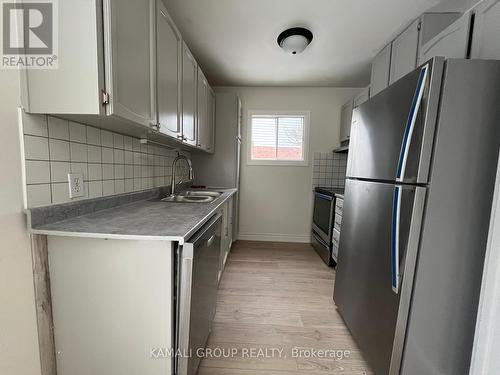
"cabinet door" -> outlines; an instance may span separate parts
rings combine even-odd
[[[208,151],[213,153],[215,150],[215,110],[216,98],[215,93],[211,87],[209,87],[208,104],[208,124],[209,134],[208,147]]]
[[[182,133],[184,142],[191,145],[196,146],[196,114],[197,80],[197,64],[194,58],[185,43],[183,43],[182,66]]]
[[[355,97],[353,103],[353,107],[357,107],[363,103],[369,100],[370,92],[370,87],[366,87],[366,88],[362,90],[362,91],[359,95]]]
[[[472,58],[489,59],[500,59],[500,0],[484,0],[474,9],[475,17],[471,56]]]
[[[371,91],[370,95],[373,96],[384,89],[389,85],[389,78],[391,58],[391,44],[389,44],[375,57],[372,63],[371,77],[370,88],[371,86]]]
[[[233,216],[234,212],[233,205],[233,198],[229,198],[228,203],[228,252],[229,252],[232,246],[233,238],[233,223],[234,225]]]
[[[348,140],[350,136],[350,132],[352,119],[353,106],[353,102],[351,99],[350,101],[343,105],[341,109],[340,137],[339,137],[341,142]]]
[[[391,84],[412,71],[416,68],[417,64],[419,37],[420,21],[416,20],[392,42],[391,64],[389,85]]]
[[[198,136],[197,143],[197,147],[204,150],[208,150],[209,146],[209,141],[210,133],[209,135],[208,112],[208,93],[209,87],[208,82],[200,68],[198,66],[197,91],[197,132]]]
[[[419,64],[423,64],[430,59],[436,56],[441,56],[447,58],[467,58],[467,53],[468,41],[470,29],[471,14],[468,12],[437,35],[426,43],[421,46],[419,53]]]
[[[182,138],[180,127],[181,93],[181,83],[182,41],[181,36],[161,0],[156,0],[157,6],[156,22],[157,34],[156,40],[157,48],[157,88],[158,122],[160,126],[160,132],[175,138]]]
[[[105,73],[107,90],[110,96],[110,102],[106,110],[107,115],[114,115],[147,126],[156,124],[155,53],[155,30],[154,26],[155,0],[147,0],[123,1],[117,0],[104,0],[103,8],[105,59]]]

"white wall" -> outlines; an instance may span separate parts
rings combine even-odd
[[[217,91],[236,91],[241,98],[243,110],[242,134],[243,138],[242,153],[240,205],[239,238],[253,240],[269,240],[299,242],[309,242],[310,238],[312,211],[312,168],[311,157],[314,152],[329,152],[339,145],[340,107],[350,98],[359,92],[359,88],[297,88],[279,87],[275,88],[253,87],[239,87],[237,88],[218,88]],[[311,112],[309,156],[309,165],[304,167],[251,166],[247,164],[247,115],[248,110],[307,110]]]
[[[17,122],[17,107],[19,103],[19,90],[18,75],[16,71],[0,70],[0,78],[2,94],[0,101],[0,125],[1,129],[0,146],[1,153],[0,162],[0,302],[0,374],[11,375],[35,375],[40,374],[40,368],[34,298],[30,244],[26,229],[25,216],[22,211],[23,206],[21,172],[21,158],[18,127]]]

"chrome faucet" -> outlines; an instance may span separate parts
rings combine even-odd
[[[192,181],[194,178],[193,170],[191,160],[187,157],[186,156],[179,153],[178,153],[177,157],[173,160],[172,164],[171,179],[171,196],[175,195],[175,190],[176,184],[175,180],[176,168],[177,162],[180,160],[185,160],[189,168],[189,181]],[[179,184],[183,182],[183,180],[179,180]]]

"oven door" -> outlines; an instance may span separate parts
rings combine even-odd
[[[313,229],[321,238],[326,244],[330,244],[331,240],[332,232],[332,223],[334,204],[334,197],[324,194],[318,192],[314,192],[314,204],[313,221],[312,225]]]

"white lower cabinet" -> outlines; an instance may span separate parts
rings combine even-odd
[[[174,242],[159,240],[101,239],[55,236],[48,236],[48,261],[50,269],[50,288],[53,319],[57,375],[78,375],[99,374],[114,375],[131,374],[174,375],[173,362],[162,357],[154,358],[156,348],[171,348],[175,345],[174,314],[175,288],[173,275],[175,271]]]
[[[500,0],[483,0],[473,9],[475,16],[471,55],[472,58],[487,59],[500,59]]]

